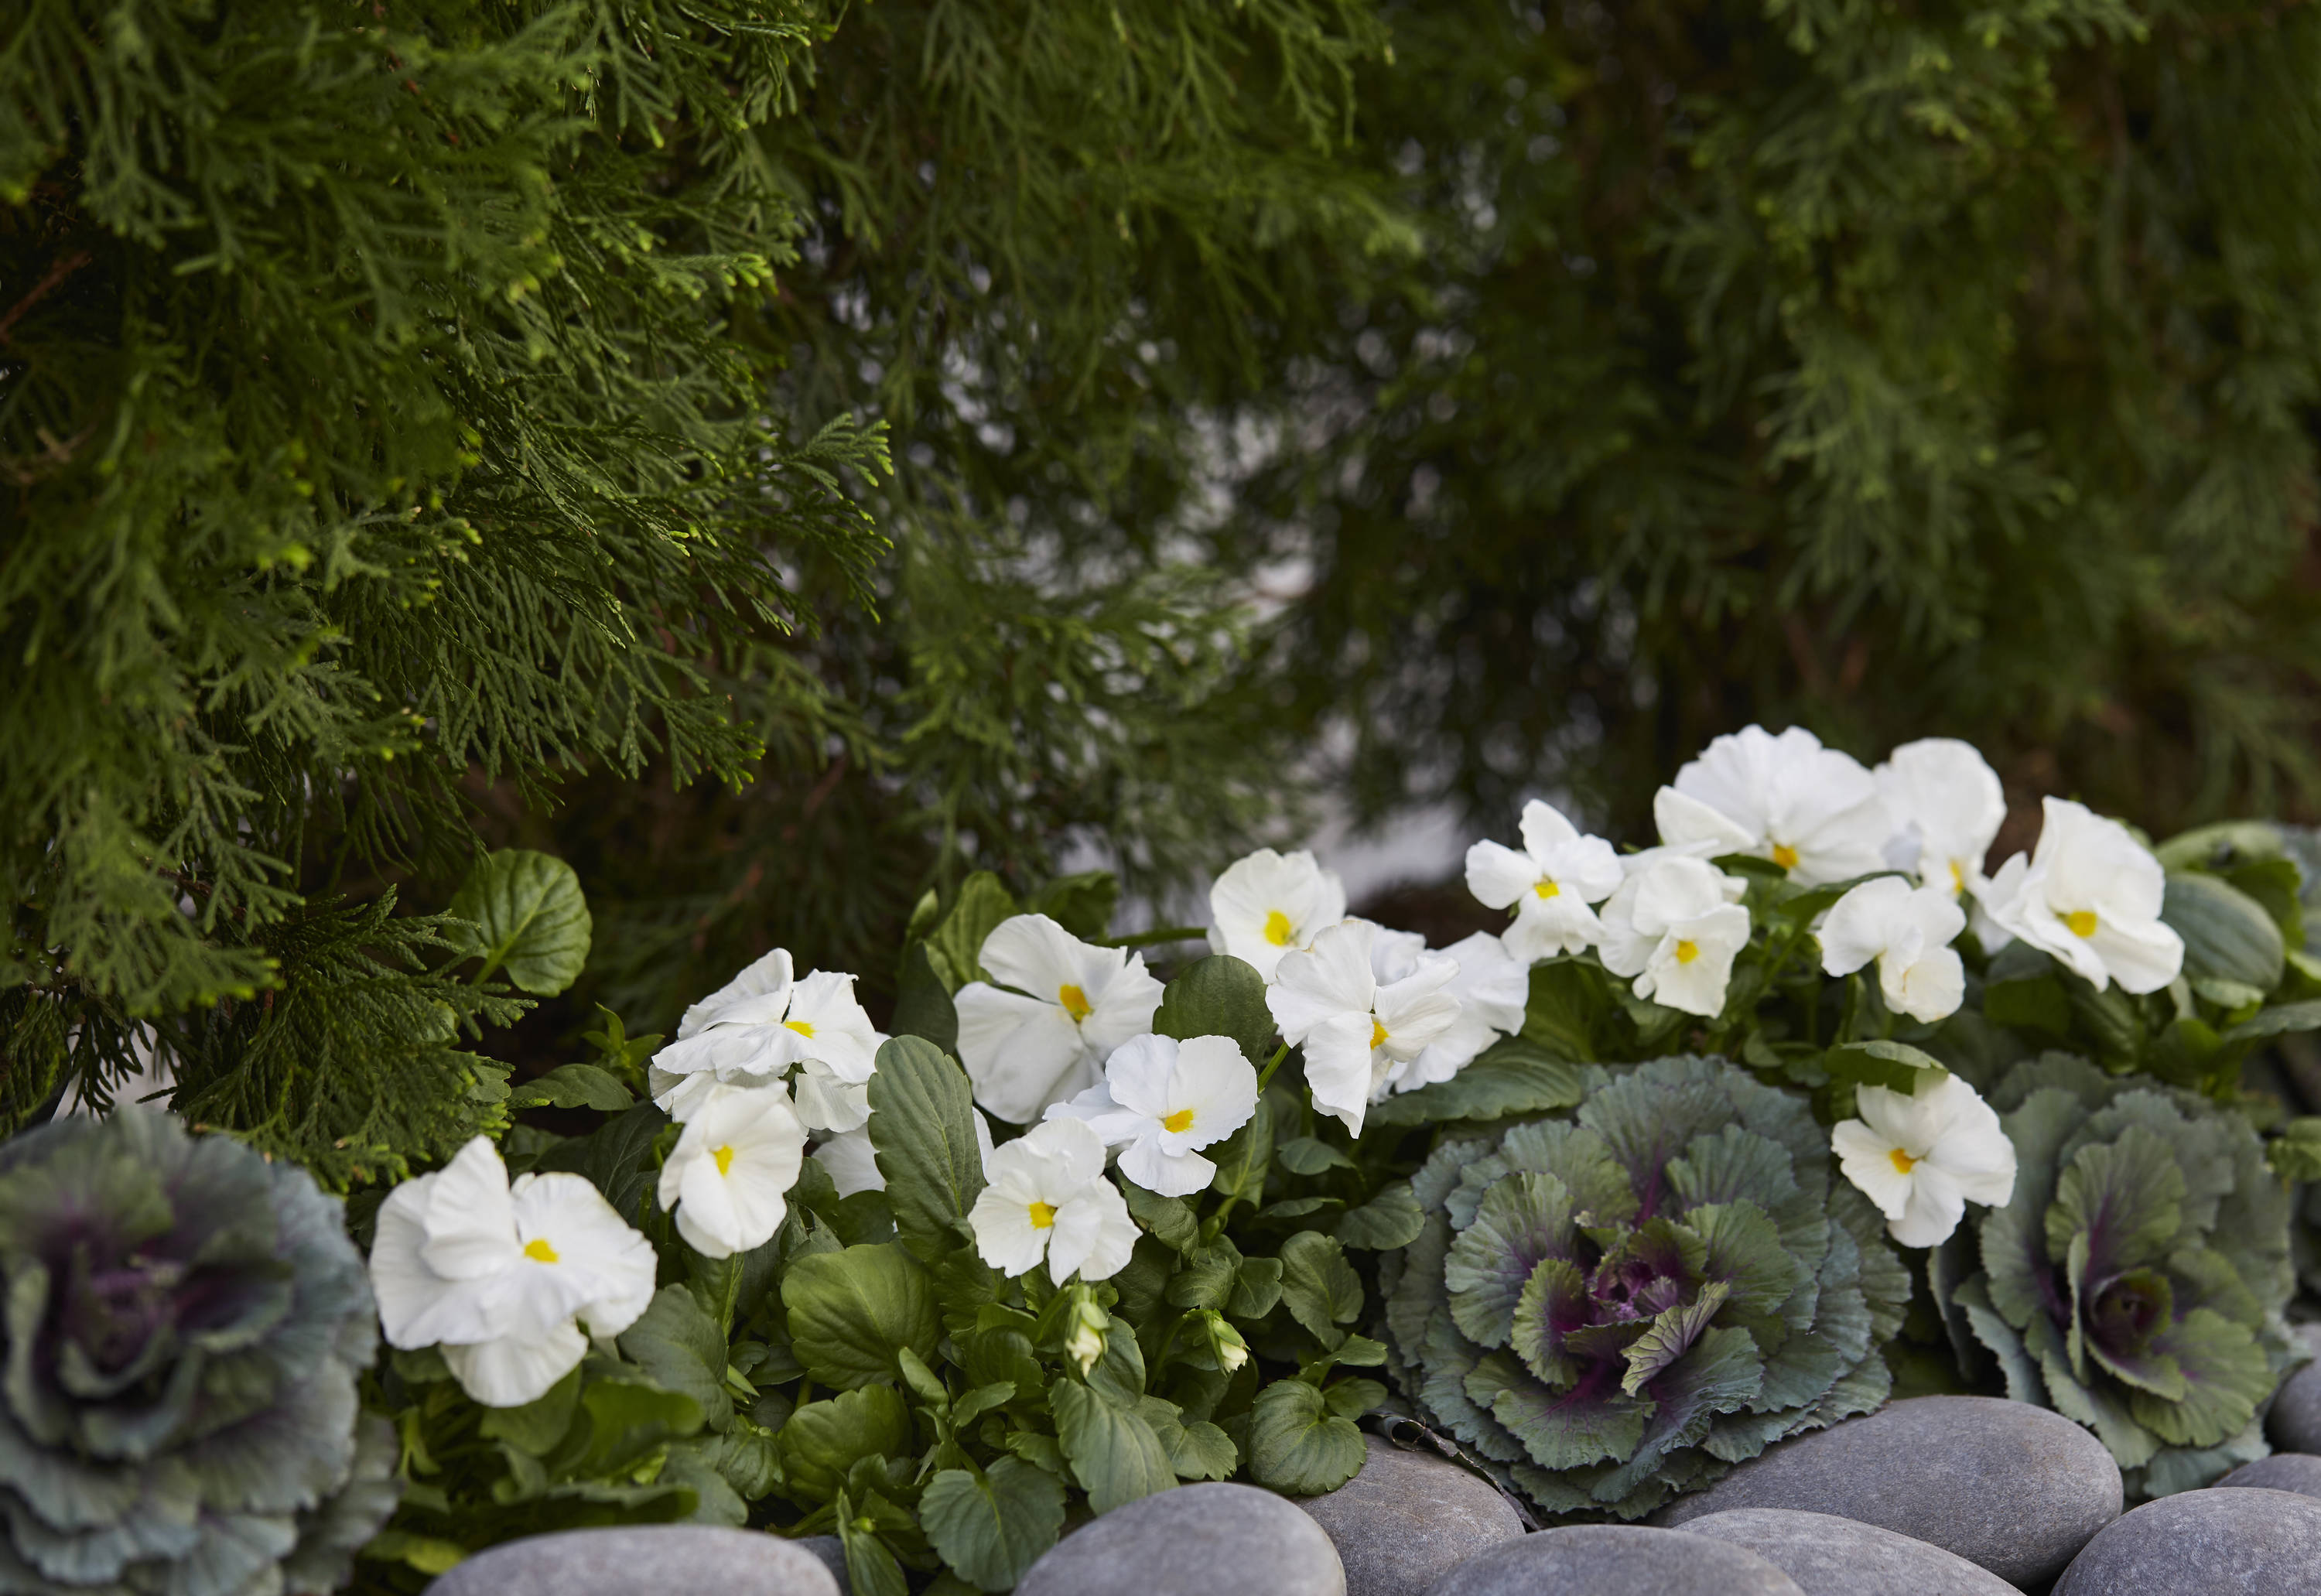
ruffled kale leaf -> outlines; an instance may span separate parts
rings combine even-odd
[[[2257,1410],[2301,1354],[2282,1315],[2292,1289],[2287,1185],[2265,1169],[2261,1141],[2243,1117],[2191,1094],[2107,1073],[2080,1059],[2052,1053],[2017,1065],[1991,1094],[2019,1158],[2014,1200],[1985,1216],[1975,1236],[1980,1264],[1951,1295],[1976,1339],[1996,1355],[2011,1397],[2051,1407],[2092,1429],[2118,1459],[2132,1491],[2153,1496],[2199,1486],[2265,1451]]]
[[[345,1235],[341,1206],[294,1164],[269,1162],[232,1139],[190,1136],[175,1119],[126,1106],[105,1121],[63,1120],[0,1145],[0,1272],[6,1288],[0,1390],[0,1589],[59,1596],[100,1591],[228,1596],[329,1591],[350,1577],[352,1557],[395,1507],[395,1439],[381,1420],[360,1420],[357,1378],[375,1354],[376,1318],[362,1261]]]
[[[1876,1407],[1890,1388],[1877,1346],[1898,1330],[1910,1287],[1874,1213],[1850,1187],[1832,1183],[1826,1139],[1804,1102],[1719,1061],[1672,1057],[1634,1068],[1586,1070],[1584,1099],[1572,1117],[1523,1123],[1491,1139],[1445,1142],[1410,1182],[1425,1220],[1419,1235],[1381,1271],[1397,1369],[1411,1399],[1550,1512],[1607,1511],[1634,1519],[1789,1435]]]

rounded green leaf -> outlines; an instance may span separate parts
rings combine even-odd
[[[925,1270],[897,1244],[858,1245],[800,1258],[789,1267],[780,1285],[795,1354],[815,1381],[844,1391],[900,1378],[900,1351],[908,1346],[924,1360],[933,1358],[941,1329]]]
[[[1035,1559],[1056,1542],[1064,1515],[1065,1493],[1061,1482],[1041,1469],[1013,1457],[1002,1457],[985,1471],[948,1469],[938,1472],[928,1482],[919,1503],[920,1522],[933,1546],[955,1573],[980,1590],[998,1592],[1012,1589]]]
[[[1182,1040],[1208,1035],[1233,1038],[1253,1064],[1263,1065],[1277,1027],[1265,999],[1266,983],[1252,965],[1231,955],[1213,954],[1197,961],[1168,984],[1151,1025],[1155,1033]]]
[[[2162,918],[2185,941],[2184,971],[2188,978],[2222,980],[2268,992],[2280,983],[2284,969],[2286,944],[2277,920],[2256,899],[2214,875],[2176,872],[2168,876]]]
[[[858,1459],[901,1455],[911,1449],[912,1424],[906,1399],[893,1387],[871,1386],[799,1407],[777,1436],[789,1493],[809,1501],[827,1501],[837,1491]]]
[[[549,854],[525,850],[501,850],[489,854],[474,867],[451,903],[448,913],[475,925],[468,950],[484,960],[478,980],[498,971],[521,990],[544,997],[563,992],[581,972],[590,947],[593,924],[577,875],[569,864]]]
[[[1339,1488],[1361,1470],[1366,1453],[1361,1432],[1351,1420],[1332,1412],[1322,1391],[1299,1379],[1276,1380],[1259,1393],[1252,1409],[1249,1433],[1251,1469],[1259,1482],[1288,1495],[1315,1496]]]

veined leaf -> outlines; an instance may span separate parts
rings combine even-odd
[[[1168,984],[1152,1022],[1153,1032],[1182,1041],[1206,1035],[1233,1038],[1253,1065],[1262,1066],[1270,1055],[1268,1044],[1275,1035],[1275,1022],[1265,1000],[1265,982],[1252,965],[1231,955],[1212,954],[1197,961]]]
[[[1349,1418],[1332,1412],[1323,1391],[1303,1380],[1285,1379],[1273,1382],[1259,1392],[1251,1412],[1249,1429],[1250,1462],[1252,1476],[1261,1483],[1291,1496],[1318,1495],[1339,1488],[1361,1470],[1366,1453],[1360,1431]]]
[[[924,1359],[933,1356],[941,1328],[925,1271],[897,1244],[853,1246],[796,1260],[781,1282],[794,1354],[815,1381],[844,1391],[900,1377],[898,1352],[906,1345]]]
[[[1941,1062],[1919,1048],[1889,1040],[1866,1040],[1833,1046],[1825,1055],[1825,1067],[1833,1080],[1896,1090],[1906,1095],[1915,1093],[1920,1082],[1938,1081],[1950,1073]]]
[[[1060,1482],[1037,1467],[1011,1456],[998,1459],[986,1470],[949,1469],[938,1472],[928,1482],[919,1502],[920,1521],[931,1544],[951,1569],[969,1583],[988,1592],[1011,1590],[1035,1559],[1056,1542],[1064,1517],[1065,1493]]]
[[[549,854],[525,850],[502,850],[488,854],[476,865],[451,900],[448,913],[477,926],[468,950],[484,960],[478,980],[499,971],[521,990],[545,997],[563,992],[579,974],[590,947],[592,922],[577,875],[568,863]]]
[[[901,1245],[922,1262],[933,1263],[960,1245],[956,1223],[964,1219],[985,1185],[969,1083],[963,1071],[933,1044],[916,1036],[896,1036],[880,1046],[868,1090],[871,1114],[867,1126]]]
[[[948,993],[955,994],[960,988],[984,978],[979,963],[980,948],[994,928],[1018,912],[1015,900],[993,872],[977,871],[967,878],[951,909],[924,944],[930,968]]]
[[[1395,1126],[1466,1120],[1488,1120],[1567,1107],[1579,1102],[1581,1093],[1579,1072],[1573,1063],[1553,1056],[1527,1036],[1502,1038],[1451,1079],[1370,1106],[1366,1124]]]
[[[1059,1442],[1077,1480],[1089,1494],[1091,1507],[1100,1514],[1128,1501],[1176,1486],[1177,1477],[1172,1460],[1153,1429],[1138,1412],[1119,1406],[1068,1376],[1059,1376],[1048,1386],[1049,1405],[1056,1418]]]
[[[583,1108],[621,1113],[633,1107],[636,1099],[625,1086],[603,1067],[585,1062],[569,1062],[512,1089],[507,1104],[512,1110],[535,1107]]]

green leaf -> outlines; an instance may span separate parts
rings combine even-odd
[[[1252,1118],[1216,1149],[1207,1154],[1217,1168],[1211,1183],[1212,1190],[1233,1200],[1253,1202],[1260,1200],[1272,1156],[1274,1113],[1272,1094],[1261,1097]]]
[[[2259,821],[2227,821],[2199,827],[2179,834],[2158,844],[2153,852],[2167,870],[2225,871],[2245,862],[2281,859],[2285,842],[2280,830],[2270,823]]]
[[[511,1109],[542,1107],[589,1108],[620,1113],[633,1108],[637,1100],[621,1081],[600,1066],[583,1062],[569,1062],[513,1089],[507,1103]]]
[[[1588,1062],[1597,1058],[1594,1037],[1613,1007],[1603,971],[1588,962],[1568,958],[1547,961],[1532,968],[1522,1038],[1538,1047],[1547,1058]]]
[[[1246,1258],[1236,1269],[1231,1295],[1224,1310],[1233,1318],[1247,1320],[1259,1319],[1270,1311],[1283,1295],[1284,1266],[1279,1258]]]
[[[1126,1203],[1132,1215],[1143,1228],[1173,1251],[1183,1253],[1194,1247],[1198,1242],[1198,1224],[1192,1208],[1181,1199],[1162,1197],[1130,1181],[1123,1183]]]
[[[1254,1066],[1265,1063],[1277,1026],[1265,999],[1266,983],[1251,964],[1231,955],[1211,954],[1196,962],[1167,985],[1151,1025],[1155,1033],[1182,1041],[1203,1035],[1221,1035],[1233,1039]]]
[[[2260,902],[2216,876],[2172,872],[2167,879],[2162,918],[2181,936],[2185,944],[2184,973],[2191,979],[2216,978],[2269,992],[2280,983],[2284,970],[2286,945],[2280,925]]]
[[[1047,915],[1074,936],[1088,942],[1098,942],[1108,935],[1120,894],[1119,880],[1112,871],[1094,871],[1057,878],[1024,902],[1024,912]]]
[[[1048,1388],[1049,1402],[1057,1422],[1059,1443],[1077,1481],[1088,1491],[1091,1507],[1099,1513],[1177,1484],[1174,1464],[1155,1432],[1139,1413],[1124,1409],[1068,1376],[1059,1376]]]
[[[894,1035],[921,1037],[945,1052],[955,1051],[958,1027],[957,1012],[950,991],[932,965],[930,953],[924,941],[914,941],[906,947],[900,964],[895,1008],[890,1024]]]
[[[692,1435],[701,1428],[703,1415],[700,1404],[689,1396],[630,1379],[590,1378],[582,1386],[581,1405],[589,1418],[590,1444],[575,1473],[602,1476],[630,1468],[666,1439]]]
[[[994,928],[1018,912],[1014,899],[993,872],[978,871],[968,876],[950,913],[924,944],[930,968],[948,993],[954,994],[964,985],[984,979],[979,962],[980,948]]]
[[[1921,1049],[1890,1040],[1869,1040],[1834,1045],[1825,1055],[1825,1067],[1832,1079],[1859,1086],[1877,1086],[1908,1095],[1914,1093],[1921,1081],[1938,1081],[1950,1073],[1941,1062]]]
[[[1222,1481],[1230,1476],[1238,1463],[1238,1450],[1221,1428],[1206,1421],[1185,1422],[1180,1408],[1158,1398],[1147,1397],[1140,1402],[1138,1410],[1160,1439],[1179,1479]]]
[[[1332,1168],[1354,1169],[1355,1163],[1342,1152],[1314,1135],[1300,1135],[1278,1144],[1275,1157],[1289,1173],[1304,1176],[1317,1175]]]
[[[859,1516],[853,1512],[846,1494],[839,1495],[836,1523],[847,1567],[848,1596],[908,1596],[907,1582],[894,1554],[875,1530],[876,1518],[867,1510]]]
[[[732,1417],[732,1400],[724,1381],[728,1359],[726,1338],[685,1286],[672,1285],[660,1288],[642,1315],[617,1338],[621,1350],[659,1384],[694,1398],[712,1427],[722,1427]]]
[[[498,971],[521,990],[544,997],[563,992],[581,972],[590,946],[592,922],[578,878],[569,865],[551,855],[526,850],[502,850],[488,854],[476,865],[453,898],[448,913],[475,925],[465,951],[484,960],[476,978],[479,982]]]
[[[1506,1038],[1491,1046],[1449,1081],[1389,1097],[1370,1107],[1366,1124],[1400,1126],[1465,1120],[1488,1120],[1572,1106],[1580,1100],[1582,1090],[1578,1067],[1552,1056],[1527,1037]]]
[[[933,1357],[942,1330],[924,1269],[897,1244],[856,1246],[801,1258],[791,1264],[781,1284],[794,1353],[815,1380],[843,1391],[900,1377],[898,1353],[906,1345],[924,1359]]]
[[[810,1502],[827,1501],[834,1495],[855,1464],[862,1458],[900,1455],[911,1451],[912,1421],[906,1398],[891,1386],[871,1386],[799,1406],[776,1436],[789,1491]]]
[[[484,1438],[502,1441],[535,1456],[546,1456],[566,1437],[578,1408],[583,1375],[578,1364],[540,1398],[530,1403],[512,1408],[483,1408],[478,1420],[478,1430]]]
[[[2321,999],[2310,999],[2300,1002],[2279,1005],[2265,1009],[2249,1019],[2230,1027],[2223,1033],[2224,1041],[2232,1042],[2262,1040],[2275,1035],[2321,1029]]]
[[[1256,1217],[1261,1219],[1276,1220],[1298,1218],[1326,1208],[1342,1208],[1345,1205],[1341,1199],[1323,1197],[1306,1197],[1284,1200],[1270,1205],[1260,1210]]]
[[[869,1133],[901,1245],[923,1262],[933,1263],[961,1245],[958,1228],[985,1186],[969,1082],[962,1070],[931,1044],[919,1037],[896,1036],[878,1048],[876,1071],[869,1084]]]
[[[1325,1348],[1335,1346],[1344,1336],[1338,1326],[1353,1322],[1360,1315],[1364,1296],[1360,1280],[1347,1262],[1340,1243],[1333,1237],[1309,1230],[1291,1236],[1281,1246],[1282,1300],[1291,1317],[1317,1338]]]
[[[1177,1307],[1200,1309],[1224,1309],[1233,1292],[1243,1258],[1231,1241],[1221,1237],[1215,1244],[1197,1249],[1187,1257],[1182,1267],[1170,1277],[1166,1290],[1166,1300]]]
[[[2070,1034],[2071,1011],[2070,999],[2050,966],[2036,974],[2015,979],[1998,979],[1994,963],[1994,978],[1984,986],[1983,1013],[1991,1022],[2017,1029],[2039,1031],[2059,1037]],[[2019,944],[2010,944],[2009,953]]]
[[[1065,1492],[1060,1482],[1038,1468],[1013,1457],[1002,1457],[983,1471],[940,1470],[928,1482],[919,1502],[920,1521],[931,1544],[950,1567],[969,1582],[988,1592],[1011,1590],[1036,1558],[1055,1544],[1064,1518]]]
[[[1370,1201],[1343,1216],[1333,1229],[1334,1236],[1345,1246],[1382,1251],[1405,1246],[1416,1238],[1424,1227],[1425,1214],[1407,1181],[1397,1181],[1381,1189]]]
[[[2266,1143],[2266,1161],[2274,1172],[2291,1181],[2305,1182],[2321,1181],[2321,1117],[2305,1117],[2289,1120],[2278,1136]]]
[[[1323,1391],[1302,1380],[1286,1379],[1273,1382],[1259,1392],[1251,1410],[1249,1431],[1250,1464],[1252,1476],[1261,1484],[1291,1496],[1320,1495],[1339,1488],[1361,1470],[1366,1455],[1361,1432],[1349,1418],[1332,1412]]]

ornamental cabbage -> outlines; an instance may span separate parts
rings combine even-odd
[[[1633,1068],[1589,1067],[1575,1121],[1528,1121],[1488,1140],[1446,1140],[1412,1180],[1426,1226],[1382,1272],[1397,1374],[1420,1410],[1470,1445],[1544,1510],[1642,1517],[1678,1492],[1700,1488],[1779,1438],[1877,1408],[1891,1385],[1879,1346],[1898,1330],[1910,1286],[1877,1213],[1852,1187],[1832,1180],[1826,1136],[1804,1102],[1722,1061],[1675,1056]]]
[[[326,1591],[348,1580],[355,1553],[395,1507],[396,1439],[383,1420],[359,1420],[358,1375],[372,1360],[378,1332],[362,1262],[344,1233],[341,1207],[294,1164],[269,1162],[224,1136],[194,1137],[166,1116],[126,1107],[108,1119],[55,1122],[0,1146],[0,1273],[6,1284],[0,1393],[0,1590],[59,1596],[141,1592],[169,1596],[253,1596]]]
[[[2122,1466],[2130,1493],[2155,1496],[2201,1486],[2265,1451],[2260,1409],[2300,1354],[2282,1315],[2292,1290],[2287,1185],[2266,1170],[2260,1140],[2244,1117],[2194,1095],[2133,1078],[2115,1078],[2079,1058],[2052,1053],[2015,1067],[1990,1096],[2019,1157],[2014,1199],[1981,1218],[1975,1246],[1961,1239],[1937,1256],[1937,1286],[1980,1265],[1945,1294],[1978,1340],[1998,1357],[2011,1398],[2052,1408],[2094,1430]]]

